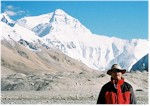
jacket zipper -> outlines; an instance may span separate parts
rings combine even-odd
[[[118,104],[118,101],[117,92],[115,98],[115,103]]]

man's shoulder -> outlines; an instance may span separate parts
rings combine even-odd
[[[132,85],[127,82],[123,82],[125,83],[122,85],[124,85],[128,88],[130,88],[128,89],[132,88]]]
[[[110,81],[105,84],[102,86],[105,87],[110,86],[112,83]]]
[[[129,83],[125,81],[124,84],[125,84],[132,87],[130,83],[129,85]]]

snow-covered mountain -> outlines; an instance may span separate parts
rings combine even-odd
[[[4,40],[5,39],[12,43],[13,46],[13,42],[14,41],[16,41],[21,44],[22,44],[28,48],[33,51],[33,50],[37,50],[36,45],[36,44],[41,38],[38,36],[32,31],[28,29],[17,24],[12,20],[9,17],[9,16],[4,13],[0,15],[1,22],[0,22],[2,30],[1,40]],[[13,27],[12,25],[13,23]],[[14,40],[12,41],[10,40]]]
[[[67,55],[84,63],[91,68],[101,70],[105,70],[110,68],[112,64],[116,63],[120,64],[123,68],[127,68],[127,70],[130,70],[133,65],[140,59],[149,52],[148,49],[148,41],[143,39],[138,39],[126,40],[113,37],[109,37],[100,35],[92,34],[92,32],[83,25],[80,22],[80,21],[74,18],[63,11],[64,10],[57,9],[57,10],[51,13],[46,14],[37,16],[29,17],[25,17],[18,20],[17,20],[15,25],[13,26],[9,26],[8,28],[8,24],[4,21],[1,21],[3,27],[2,31],[3,29],[2,37],[6,39],[6,35],[8,37],[14,38],[14,36],[18,36],[18,39],[13,39],[17,41],[17,42],[21,40],[25,42],[29,42],[36,46],[42,45],[42,47],[46,47],[47,49],[52,48],[56,48],[58,49]],[[28,46],[31,50],[30,46]],[[38,51],[38,47],[36,47],[37,49]]]
[[[91,35],[91,32],[76,19],[70,16],[62,10],[58,9],[55,12],[42,15],[38,16],[30,17],[25,17],[21,19],[18,20],[17,23],[18,24],[27,28],[33,31],[39,35],[40,36],[44,36],[51,33],[52,34],[63,33],[67,32],[68,33],[76,33],[81,34],[82,31],[83,35],[85,33],[90,33]]]

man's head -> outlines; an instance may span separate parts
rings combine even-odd
[[[121,68],[118,64],[113,64],[115,65],[112,65],[111,69],[107,71],[107,74],[111,75],[112,78],[120,80],[118,79],[121,79],[122,75],[123,74],[127,71],[126,70]]]

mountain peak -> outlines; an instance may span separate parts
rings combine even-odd
[[[74,18],[67,14],[67,13],[60,9],[56,9],[53,13],[52,18],[50,20],[51,24],[53,22],[60,24],[60,23],[63,24],[61,23],[65,24],[63,23],[67,24],[69,22],[67,21],[74,20]]]
[[[14,21],[10,19],[8,15],[9,14],[3,13],[1,15],[0,13],[0,18],[1,20],[5,18],[6,19],[10,22]]]
[[[63,10],[59,9],[56,9],[54,13],[56,15],[61,15],[66,14]]]
[[[68,19],[75,19],[69,15],[64,11],[60,9],[56,9],[53,13],[52,17],[52,21],[54,17],[54,20],[57,19],[55,20],[59,19],[57,20],[61,19],[65,19],[63,20]]]
[[[1,14],[0,15],[0,20],[5,23],[9,25],[10,26],[14,26],[15,22],[12,20],[10,18],[8,15],[9,14],[3,13]]]
[[[0,16],[4,16],[8,17],[9,16],[5,13],[1,13]]]

